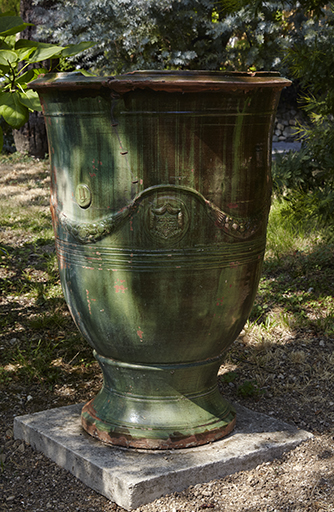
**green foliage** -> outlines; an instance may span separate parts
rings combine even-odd
[[[140,0],[134,2],[130,0],[78,0],[74,2],[67,0],[59,0],[47,14],[48,20],[40,30],[40,36],[61,44],[65,41],[78,42],[88,38],[99,41],[97,46],[85,54],[82,65],[91,67],[100,73],[116,73],[138,69],[183,69],[250,70],[273,69],[282,70],[282,60],[285,49],[298,27],[295,21],[295,16],[303,17],[307,16],[307,12],[299,2],[278,0],[270,2],[263,0],[250,1],[244,0]],[[37,0],[37,4],[43,5],[43,0]]]
[[[105,0],[59,0],[43,14],[44,25],[39,27],[39,37],[61,45],[65,42],[78,43],[86,39],[98,41],[97,45],[80,58],[80,66],[92,68],[100,74],[111,74],[140,69],[180,69],[245,70],[279,70],[283,75],[289,72],[284,57],[289,49],[304,38],[307,21],[324,18],[324,0],[254,0],[170,0]],[[35,0],[36,4],[43,8],[44,0]]]
[[[323,225],[330,223],[334,218],[334,135],[332,122],[326,124],[322,123],[302,128],[304,135],[308,134],[302,148],[299,152],[290,152],[284,155],[277,155],[272,168],[273,172],[273,184],[276,195],[284,201],[283,216],[290,217],[292,222],[308,222],[312,219]]]
[[[295,192],[300,190],[306,192],[313,189],[320,177],[317,171],[317,167],[316,163],[305,146],[299,151],[290,151],[285,154],[277,154],[272,166],[273,186],[275,192],[280,197],[289,195],[291,191]]]
[[[14,15],[19,15],[20,11],[20,0],[0,0],[0,12],[4,13],[10,11],[14,13],[16,14]]]
[[[300,30],[288,49],[286,63],[289,67],[293,76],[297,79],[303,92],[300,98],[300,103],[309,117],[309,123],[299,127],[300,136],[303,142],[303,150],[297,155],[288,154],[275,162],[274,171],[274,185],[279,194],[283,193],[286,200],[285,213],[296,220],[310,219],[315,217],[324,224],[334,219],[334,66],[334,6],[332,2],[323,9],[323,2],[308,1],[308,8],[314,8],[314,16],[303,19],[300,23]]]
[[[30,112],[36,110],[41,110],[38,94],[34,91],[28,89],[28,83],[47,71],[42,65],[42,61],[63,60],[80,52],[90,47],[95,43],[83,42],[79,44],[62,46],[21,39],[17,41],[13,37],[31,24],[24,23],[22,19],[13,12],[6,12],[0,15],[0,78],[1,82],[0,97],[0,114],[8,125],[17,130],[26,123]],[[0,152],[3,145],[3,132],[0,127]],[[31,65],[40,64],[40,67],[31,69]]]

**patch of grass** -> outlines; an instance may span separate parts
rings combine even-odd
[[[247,325],[248,331],[252,325],[254,335],[256,330],[255,325],[261,326],[260,333],[257,327],[257,338],[266,337],[272,333],[276,336],[277,330],[305,328],[313,329],[318,332],[324,332],[328,335],[333,333],[333,323],[334,257],[334,245],[326,243],[326,230],[301,223],[297,226],[281,214],[281,202],[277,200],[273,204],[268,227],[268,241],[262,277],[259,286],[257,297]]]
[[[297,364],[303,364],[305,361],[307,356],[306,355],[305,351],[301,350],[290,351],[289,357],[292,363]]]
[[[53,234],[50,216],[47,207],[45,211],[40,211],[39,205],[28,205],[30,206],[23,205],[24,209],[20,208],[8,215],[8,202],[6,205],[6,201],[2,200],[2,204],[0,206],[0,213],[2,230],[9,229],[15,233],[26,233],[30,235],[35,235],[29,237],[30,240],[38,245],[42,245],[53,240]],[[45,199],[43,198],[43,207],[44,205]]]
[[[54,368],[51,364],[54,359],[55,350],[57,349],[58,343],[55,343],[50,340],[44,340],[40,339],[35,342],[31,341],[25,344],[24,347],[18,347],[15,359],[18,363],[19,374],[26,380],[44,382],[51,384],[57,381],[60,376],[60,372],[58,368]]]
[[[91,349],[79,334],[71,318],[62,293],[59,277],[49,206],[49,177],[46,163],[25,156],[14,155],[0,158],[0,165],[4,166],[0,175],[0,219],[1,233],[0,272],[0,341],[3,348],[0,352],[0,386],[19,385],[34,383],[48,389],[63,385],[67,380],[75,377],[74,373],[91,367],[95,364]]]
[[[291,219],[283,215],[285,207],[284,202],[280,199],[274,199],[270,211],[267,235],[267,239],[265,261],[265,267],[270,268],[276,265],[281,265],[285,266],[287,256],[292,257],[299,253],[305,253],[326,242],[327,238],[327,233],[325,228],[318,225],[315,218],[312,224],[310,221],[304,222],[296,222]]]
[[[1,153],[0,156],[0,164],[5,165],[11,165],[24,163],[25,164],[36,164],[36,158],[33,157],[28,155],[28,153],[14,152],[12,153]]]
[[[37,317],[30,320],[29,321],[30,326],[32,330],[40,330],[58,328],[62,328],[68,323],[68,319],[61,314],[61,313],[56,311],[56,312],[49,314],[38,315]]]

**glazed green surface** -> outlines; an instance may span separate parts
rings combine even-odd
[[[261,272],[271,188],[270,167],[271,133],[281,86],[245,87],[241,80],[238,86],[217,91],[171,92],[138,88],[122,94],[112,90],[112,82],[95,89],[85,88],[65,90],[44,86],[39,88],[48,132],[52,171],[51,201],[62,286],[72,315],[79,329],[96,352],[104,373],[104,388],[94,403],[95,413],[101,420],[99,428],[115,432],[115,424],[121,425],[123,420],[130,437],[168,437],[172,428],[169,418],[185,437],[215,417],[217,422],[227,407],[219,405],[216,376],[222,356],[241,330],[251,310]],[[141,436],[129,418],[121,420],[121,404],[125,401],[130,411],[134,409],[133,394],[150,404],[145,425],[155,427]],[[144,369],[146,365],[193,365],[193,373],[177,371],[171,385],[165,376],[158,386],[160,392],[153,393],[155,378],[148,378]],[[132,391],[127,390],[126,378],[117,378],[114,361],[143,367],[132,384]],[[172,416],[162,398],[166,392],[177,412]],[[215,388],[213,402],[199,397]],[[202,362],[214,358],[216,364],[206,366],[204,379]],[[101,363],[104,357],[111,362],[108,366]],[[196,404],[186,408],[184,402]]]

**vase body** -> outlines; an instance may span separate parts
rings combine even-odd
[[[264,252],[271,187],[270,166],[273,123],[281,89],[290,83],[274,74],[230,74],[203,72],[136,72],[112,78],[86,78],[79,74],[46,75],[33,83],[40,96],[47,127],[52,177],[51,204],[61,280],[65,297],[76,325],[93,349],[103,372],[104,382],[100,393],[82,409],[82,424],[89,433],[108,443],[145,448],[174,448],[194,446],[218,439],[232,430],[235,420],[235,411],[220,395],[217,385],[217,373],[225,352],[240,332],[250,312],[259,282]]]

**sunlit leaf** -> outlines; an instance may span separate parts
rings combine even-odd
[[[21,49],[17,49],[16,52],[18,59],[18,61],[28,60],[28,57],[34,52],[34,48],[23,48]]]
[[[28,108],[21,103],[20,93],[16,92],[4,92],[0,94],[0,113],[8,124],[14,128],[17,129],[24,125],[28,121],[29,115]]]
[[[38,62],[52,58],[59,57],[64,47],[52,45],[44,46],[39,45],[35,50],[30,56],[27,62],[34,63]]]
[[[20,102],[26,107],[33,111],[36,110],[36,111],[40,111],[42,110],[38,94],[36,91],[30,90],[26,90],[25,92],[21,92],[20,95]]]
[[[18,61],[18,57],[16,53],[16,52],[9,50],[0,50],[0,64],[2,65],[6,65],[15,63]]]

